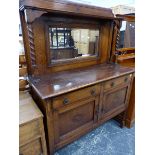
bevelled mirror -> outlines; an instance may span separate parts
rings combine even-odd
[[[71,61],[88,58],[93,57],[98,57],[99,51],[99,29],[88,29],[84,28],[60,27],[54,27],[54,26],[48,28],[49,40],[49,48],[50,64],[54,64],[55,63]]]

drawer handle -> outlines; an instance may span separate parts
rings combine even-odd
[[[69,104],[69,100],[66,98],[64,98],[63,103],[63,104],[67,105],[65,104]]]
[[[127,82],[128,80],[127,76],[124,80],[124,82]]]
[[[115,84],[113,81],[111,84],[111,86],[112,88]]]
[[[95,96],[96,94],[95,89],[92,89],[90,92],[92,96]]]
[[[96,115],[100,114],[99,113],[99,109],[96,109]]]

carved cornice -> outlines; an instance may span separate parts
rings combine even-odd
[[[27,23],[31,23],[36,19],[38,18],[45,13],[48,13],[46,11],[42,11],[27,9],[24,10],[25,16],[25,18]]]

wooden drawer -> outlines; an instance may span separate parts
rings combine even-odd
[[[97,96],[98,94],[99,96],[100,90],[100,85],[98,85],[100,84],[96,85],[82,89],[69,93],[56,97],[53,100],[53,108],[56,109],[62,107],[66,105],[70,105],[69,104],[80,100],[83,99]]]
[[[132,74],[130,74],[117,78],[110,80],[104,83],[103,86],[105,90],[110,89],[114,87],[121,86],[119,85],[125,84],[131,81]]]
[[[38,139],[34,140],[31,142],[23,146],[21,146],[19,150],[20,154],[21,155],[43,155],[43,151],[41,143],[41,139]]]
[[[39,120],[35,120],[37,121],[33,121],[24,125],[20,126],[19,131],[19,142],[20,146],[21,146],[29,142],[33,139],[40,135],[40,131]]]

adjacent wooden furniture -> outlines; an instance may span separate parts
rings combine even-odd
[[[38,154],[39,155],[43,154],[46,155],[47,153],[46,143],[45,138],[44,128],[43,121],[43,116],[41,112],[33,100],[30,94],[29,93],[29,85],[27,79],[27,71],[24,55],[20,55],[19,58],[19,64],[22,64],[19,69],[19,114],[19,147],[20,145],[19,151],[20,155],[34,155]]]
[[[26,60],[25,55],[19,55],[19,68],[25,67],[26,65]]]
[[[117,15],[117,18],[120,18],[115,21],[115,22],[113,42],[112,44],[111,61],[113,58],[113,61],[123,66],[126,66],[135,68],[135,47],[130,45],[134,45],[135,44],[134,41],[136,40],[132,39],[135,37],[133,30],[130,32],[128,32],[128,37],[130,38],[129,40],[125,40],[125,45],[129,45],[129,46],[125,48],[121,48],[120,45],[120,37],[121,39],[120,33],[121,23],[122,21],[126,21],[134,23],[135,19],[135,16],[133,15]],[[135,121],[135,77],[132,84],[132,89],[130,97],[128,109],[127,110],[126,119],[125,123],[128,128],[131,128],[133,125]],[[127,33],[126,31],[125,33]]]
[[[27,75],[28,77],[27,71],[26,62],[25,55],[19,55],[19,90],[22,91],[30,89],[29,88],[29,84],[27,80]]]
[[[44,132],[43,117],[42,113],[40,111],[34,102],[32,98],[28,92],[20,92],[19,95],[19,148],[20,146],[19,151],[21,155],[39,155],[44,154],[42,155],[47,155],[46,143],[45,138]]]
[[[121,125],[124,126],[125,122],[126,110],[128,106],[129,97],[131,92],[131,84],[133,80],[134,70],[133,68],[120,66],[114,63],[110,63],[110,55],[113,32],[114,17],[111,9],[108,9],[75,3],[65,0],[60,1],[56,0],[47,1],[39,0],[24,0],[20,2],[20,13],[26,57],[28,64],[28,69],[29,83],[31,87],[31,94],[44,115],[45,133],[47,141],[48,153],[52,155],[54,151],[70,143],[91,130],[95,128],[104,122],[112,118],[121,113],[122,113]],[[50,58],[49,30],[53,25],[61,30],[61,28],[71,28],[90,29],[94,31],[97,41],[95,45],[97,51],[96,55],[61,61],[58,63],[53,62]],[[91,54],[91,45],[88,50]],[[99,31],[99,35],[95,33]],[[93,40],[89,42],[94,42]]]

